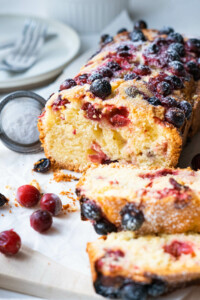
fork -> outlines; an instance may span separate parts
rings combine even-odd
[[[36,61],[39,53],[44,42],[45,37],[47,32],[47,26],[31,19],[27,21],[24,27],[22,35],[17,42],[15,46],[11,51],[1,62],[0,66],[0,70],[5,70],[13,72],[21,72],[25,71],[31,67]]]

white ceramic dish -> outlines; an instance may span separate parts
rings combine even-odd
[[[45,19],[34,17],[34,19],[39,20],[45,22],[48,26],[48,31],[52,33],[52,32],[57,34],[57,36],[51,40],[45,43],[45,44],[41,50],[38,60],[35,65],[24,73],[15,74],[4,71],[0,71],[0,92],[4,92],[10,90],[29,87],[33,87],[40,84],[47,82],[54,78],[64,69],[67,64],[77,53],[80,47],[80,41],[78,36],[76,32],[68,26],[58,22],[49,19]],[[12,15],[0,15],[0,43],[6,40],[11,39],[16,39],[17,35],[19,35],[23,26],[25,19],[27,19],[27,16]],[[0,47],[0,61],[5,54],[10,50],[5,48],[3,51]]]

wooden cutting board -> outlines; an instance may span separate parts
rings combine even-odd
[[[81,273],[76,272],[56,263],[52,260],[38,252],[34,251],[27,247],[23,247],[19,253],[12,257],[8,257],[0,253],[0,288],[31,295],[49,299],[86,300],[93,300],[102,299],[94,293],[91,279],[87,276]]]

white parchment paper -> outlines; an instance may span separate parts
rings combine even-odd
[[[80,212],[70,213],[54,218],[53,226],[46,234],[40,234],[36,232],[30,227],[29,218],[31,213],[38,208],[30,209],[19,207],[15,207],[15,196],[17,188],[21,185],[28,184],[34,179],[38,181],[43,192],[52,192],[58,194],[62,191],[74,190],[75,186],[75,182],[58,182],[53,181],[53,173],[43,174],[32,172],[33,164],[40,158],[44,157],[43,153],[32,155],[24,155],[13,152],[7,149],[4,145],[0,143],[0,192],[10,199],[11,210],[6,206],[0,209],[0,231],[7,230],[12,228],[19,233],[22,239],[22,243],[27,246],[42,253],[47,256],[53,259],[57,262],[72,269],[85,274],[91,280],[90,276],[89,261],[85,250],[87,242],[94,240],[98,237],[93,228],[89,222],[82,222],[80,219]],[[40,90],[40,94],[46,97],[58,88],[59,84],[64,78],[73,77],[93,51],[83,54],[68,67],[63,75],[53,84],[44,89]],[[190,165],[190,161],[194,154],[200,152],[200,132],[193,139],[184,149],[183,153],[180,160],[180,166],[185,167]],[[161,299],[170,300],[200,300],[200,288],[193,287],[179,291]],[[113,34],[121,27],[132,28],[132,23],[125,11],[104,31]],[[70,202],[67,196],[60,196],[64,204]],[[80,173],[75,175],[80,177]]]

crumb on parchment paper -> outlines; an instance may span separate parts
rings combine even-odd
[[[75,176],[71,174],[67,174],[62,171],[58,170],[60,171],[55,171],[53,175],[53,180],[57,182],[63,181],[70,182],[73,180],[78,180],[80,179]]]
[[[58,194],[65,196],[67,196],[68,200],[69,199],[73,201],[70,203],[64,204],[63,207],[64,215],[67,212],[75,212],[79,210],[79,207],[77,205],[77,198],[75,197],[73,192],[71,192],[71,188],[69,191],[62,191]]]

